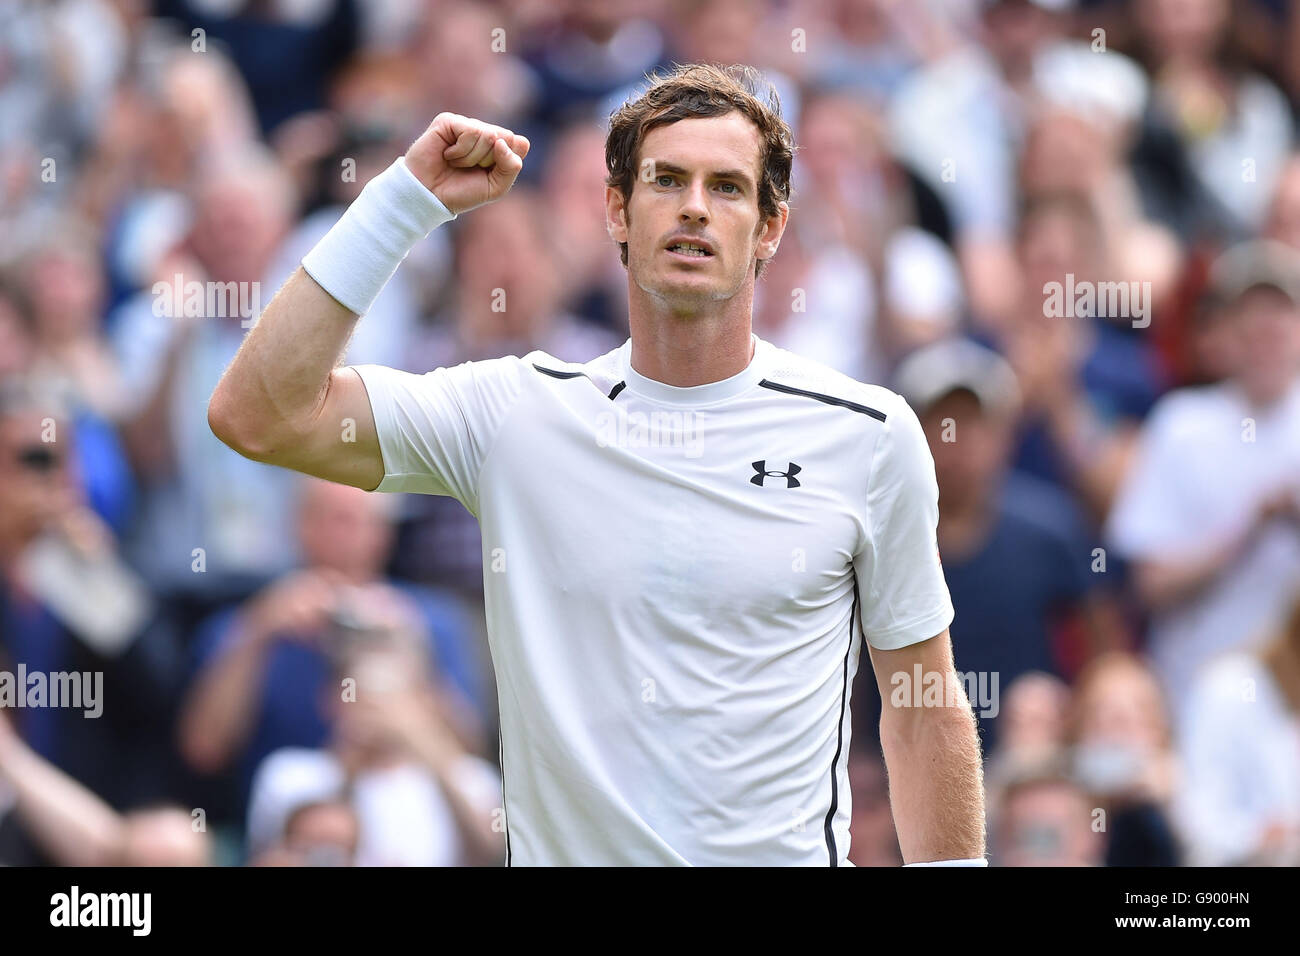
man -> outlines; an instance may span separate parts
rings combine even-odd
[[[1092,811],[1087,793],[1069,774],[1063,757],[1059,754],[1046,757],[1037,763],[1018,768],[995,804],[991,827],[995,834],[994,856],[999,865],[1010,867],[1087,867],[1104,865],[1109,835],[1094,829]]]
[[[1215,304],[1205,318],[1217,327],[1218,361],[1228,377],[1216,385],[1176,390],[1157,403],[1141,434],[1134,465],[1120,489],[1106,529],[1115,549],[1132,565],[1137,594],[1150,615],[1150,655],[1174,711],[1175,725],[1181,732],[1190,716],[1191,689],[1211,657],[1256,643],[1281,628],[1300,579],[1300,254],[1272,239],[1243,243],[1225,252],[1210,269],[1210,293]]]
[[[474,119],[443,113],[392,168],[374,181],[268,307],[213,395],[208,416],[216,435],[244,455],[368,489],[451,494],[479,518],[483,531],[485,602],[500,702],[507,859],[511,864],[844,864],[848,848],[849,687],[858,664],[861,627],[881,684],[920,672],[951,690],[932,705],[887,708],[881,730],[904,861],[984,863],[980,761],[970,708],[953,672],[948,626],[953,618],[935,543],[937,494],[932,463],[917,418],[899,397],[774,348],[751,333],[752,296],[758,272],[776,252],[786,222],[793,143],[774,98],[760,101],[753,71],[686,65],[663,77],[613,115],[607,145],[606,219],[629,273],[629,342],[591,363],[573,366],[539,351],[415,375],[377,367],[334,368],[355,322],[413,242],[439,223],[504,195],[522,167],[528,139]]]
[[[954,606],[966,624],[956,639],[956,664],[990,695],[976,702],[984,752],[995,752],[1000,727],[998,695],[1020,676],[1036,670],[1067,677],[1076,657],[1088,655],[1106,645],[1110,610],[1095,575],[1090,573],[1091,547],[1074,503],[1056,487],[1010,467],[1014,431],[1020,407],[1018,383],[1010,365],[996,353],[969,340],[941,340],[911,354],[898,368],[894,385],[917,412],[933,455],[940,492],[938,541]],[[1084,647],[1071,648],[1065,638],[1076,630],[1082,632]]]
[[[173,761],[167,736],[184,664],[175,632],[120,557],[114,535],[86,502],[76,473],[78,441],[63,390],[37,379],[12,375],[0,379],[0,603],[0,708],[10,708],[14,730],[32,751],[119,810],[149,804],[171,796]],[[74,678],[72,698],[54,697],[59,685]]]
[[[226,608],[204,623],[195,636],[196,673],[181,707],[178,738],[183,758],[200,774],[214,775],[233,765],[240,769],[240,806],[257,765],[272,752],[283,747],[317,747],[325,742],[329,724],[319,705],[322,693],[330,687],[330,650],[340,613],[347,613],[358,597],[369,597],[406,614],[425,638],[439,674],[449,684],[443,696],[454,705],[466,737],[477,738],[483,704],[478,689],[474,625],[455,597],[386,578],[382,573],[394,536],[383,506],[390,503],[352,487],[302,478],[297,505],[297,539],[304,564],[265,587],[242,605]]]

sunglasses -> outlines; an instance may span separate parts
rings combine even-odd
[[[17,463],[23,468],[30,471],[41,473],[51,472],[59,468],[62,462],[62,456],[46,445],[35,445],[20,450],[16,456]]]

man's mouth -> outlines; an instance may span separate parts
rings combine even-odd
[[[667,248],[668,251],[681,255],[694,258],[711,258],[714,254],[710,248],[704,244],[688,241],[681,241],[670,244]]]

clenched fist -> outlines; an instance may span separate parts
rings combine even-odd
[[[502,197],[510,189],[521,170],[530,145],[527,138],[503,128],[453,113],[440,113],[409,149],[405,157],[408,168],[452,213],[459,214]]]

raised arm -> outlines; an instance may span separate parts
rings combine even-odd
[[[219,439],[246,457],[372,491],[383,480],[384,468],[370,404],[359,374],[339,364],[356,323],[415,242],[446,217],[437,206],[454,215],[503,197],[517,177],[530,145],[527,139],[506,129],[454,114],[441,113],[404,155],[405,171],[396,165],[371,182],[341,220],[272,299],[220,381],[208,406],[209,425]]]

